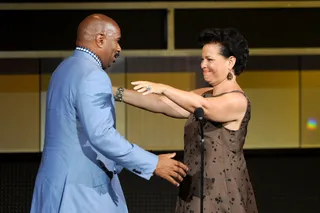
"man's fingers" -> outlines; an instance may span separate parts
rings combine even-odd
[[[172,154],[164,154],[160,155],[160,159],[161,165],[159,168],[160,169],[158,175],[159,175],[173,184],[179,186],[178,182],[179,183],[182,182],[184,177],[186,177],[188,169],[189,168],[182,163],[173,159],[172,159],[175,155],[175,153],[170,153]]]
[[[181,168],[176,166],[175,168],[174,168],[176,173],[177,173],[183,177],[187,176],[186,175],[186,172]]]
[[[164,178],[174,185],[177,186],[179,186],[179,183],[173,178],[169,175],[165,176]]]
[[[176,170],[179,170],[179,168],[174,166],[169,172],[169,175],[175,179],[176,181],[181,182],[183,181],[183,177],[186,175],[183,175],[186,173],[182,172],[184,174],[181,174]],[[181,171],[183,171],[182,168]]]
[[[181,168],[186,172],[189,170],[187,166],[184,164],[178,161],[176,161],[176,166],[177,166]]]
[[[183,177],[178,173],[177,172],[173,172],[171,176],[177,181],[179,182],[179,183],[183,181]]]

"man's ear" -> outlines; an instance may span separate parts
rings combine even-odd
[[[99,34],[97,35],[95,40],[98,47],[101,48],[102,48],[105,42],[105,35],[103,34]]]

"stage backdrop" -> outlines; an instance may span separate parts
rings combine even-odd
[[[320,134],[317,124],[320,117],[319,108],[320,102],[316,95],[320,93],[320,84],[318,80],[320,76],[320,67],[316,64],[320,57],[300,57],[296,56],[280,57],[250,57],[247,70],[237,80],[251,100],[252,108],[252,118],[250,123],[247,141],[245,148],[250,149],[279,148],[320,147]],[[52,73],[62,59],[57,59],[20,59],[0,60],[0,88],[1,105],[0,114],[0,152],[37,152],[42,150],[44,134],[46,90]],[[191,90],[204,85],[201,74],[199,57],[121,57],[108,72],[115,86],[124,86],[132,89],[130,82],[137,80],[147,80],[164,83],[186,90]],[[117,117],[117,130],[132,142],[150,150],[183,150],[183,143],[184,119],[172,119],[159,114],[155,114],[120,103],[116,103]]]

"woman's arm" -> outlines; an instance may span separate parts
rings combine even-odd
[[[218,97],[206,98],[195,92],[191,92],[180,90],[170,86],[146,81],[138,81],[131,84],[136,85],[133,90],[136,90],[144,95],[148,96],[153,93],[154,94],[161,94],[165,96],[176,104],[190,113],[193,113],[195,109],[201,107],[204,111],[205,117],[210,120],[220,122],[228,122],[237,120],[243,117],[243,115],[247,107],[247,101],[245,97],[239,93],[231,93],[223,95]],[[151,88],[148,91],[147,88]]]
[[[170,100],[165,96],[157,94],[151,94],[147,96],[145,96],[140,93],[133,90],[125,89],[124,88],[121,97],[122,95],[122,102],[123,102],[132,106],[149,111],[155,113],[161,113],[170,117],[177,118],[187,118],[190,114],[190,113],[176,104]],[[113,90],[113,94],[117,101],[117,90],[119,95],[119,93],[122,93],[118,91],[119,87],[113,87],[112,90]]]

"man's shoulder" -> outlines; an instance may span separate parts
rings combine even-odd
[[[54,80],[59,81],[65,82],[65,83],[78,85],[78,86],[84,83],[93,82],[98,82],[96,83],[102,82],[105,84],[111,84],[111,80],[108,75],[107,73],[94,63],[91,62],[87,60],[83,60],[82,58],[70,56],[71,57],[69,57],[62,61],[55,71],[55,75]]]
[[[65,72],[70,72],[74,75],[80,75],[80,76],[84,75],[88,75],[93,72],[102,72],[101,68],[95,64],[90,61],[79,58],[77,57],[71,56],[67,58],[60,63],[56,70],[67,71]]]
[[[92,61],[77,57],[73,56],[71,56],[67,58],[59,65],[61,65],[65,68],[83,70],[94,70],[94,69],[98,70],[99,68],[100,67],[95,64],[96,63],[92,63]]]

